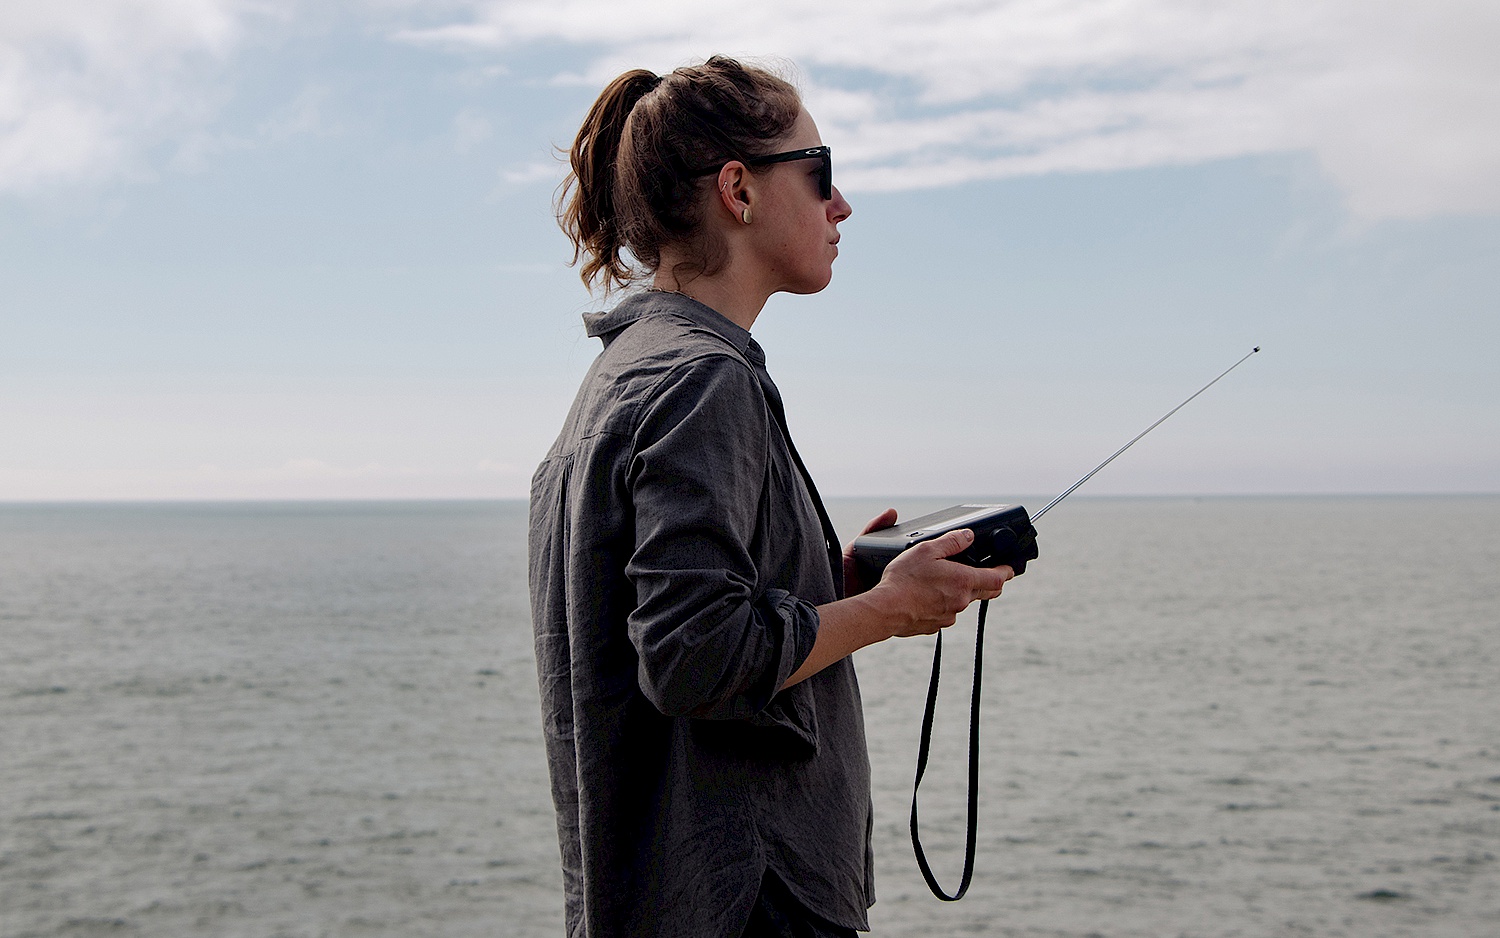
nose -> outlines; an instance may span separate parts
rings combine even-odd
[[[835,223],[840,223],[852,215],[852,207],[839,190],[837,186],[832,186],[832,198],[828,205],[828,212],[830,220]]]

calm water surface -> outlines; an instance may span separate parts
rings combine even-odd
[[[876,936],[1500,936],[1500,497],[1298,499],[1073,499],[1042,522],[1042,557],[992,611],[987,640],[981,829],[976,880],[964,902],[941,904],[927,893],[911,857],[905,822],[931,639],[891,642],[858,653],[874,767],[879,901],[871,916]],[[560,876],[542,752],[525,588],[522,503],[0,506],[0,936],[560,936]],[[952,630],[937,741],[923,796],[924,839],[941,879],[955,883],[961,864],[964,743],[971,617]],[[885,503],[842,501],[832,507],[846,536]],[[906,516],[949,502],[897,502]]]

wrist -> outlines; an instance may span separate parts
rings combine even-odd
[[[901,614],[896,591],[886,583],[879,583],[850,600],[856,604],[857,617],[865,639],[864,644],[873,644],[884,641],[901,633],[906,617]]]

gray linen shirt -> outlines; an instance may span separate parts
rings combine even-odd
[[[611,311],[585,316],[588,333],[604,341],[557,440],[531,483],[529,576],[544,729],[561,848],[569,937],[738,938],[767,867],[775,872],[802,904],[835,924],[864,930],[873,899],[869,770],[860,699],[852,662],[848,658],[777,694],[814,644],[819,622],[815,607],[843,595],[837,540],[785,433],[780,399],[751,334],[707,307],[678,294],[647,292],[628,296]]]

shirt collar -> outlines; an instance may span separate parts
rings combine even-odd
[[[643,290],[628,295],[609,311],[584,314],[583,318],[588,336],[602,338],[607,345],[616,333],[643,317],[651,315],[674,315],[686,319],[719,335],[755,364],[763,366],[765,362],[764,352],[748,331],[711,308],[683,294],[654,290]]]

